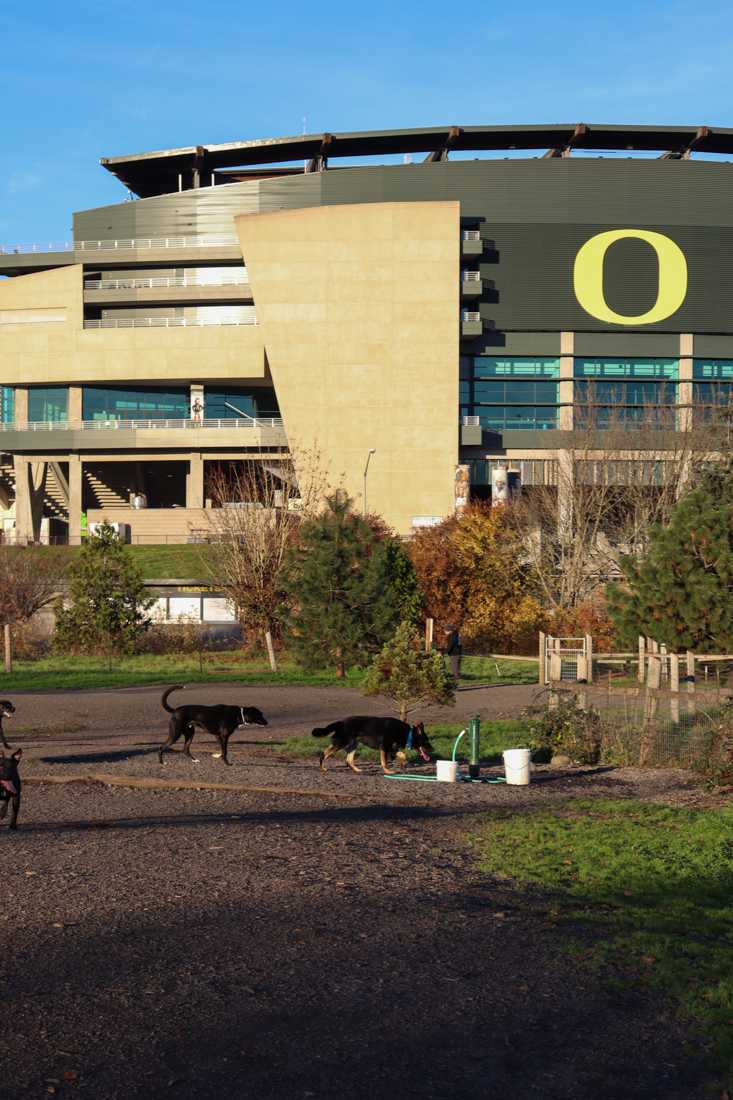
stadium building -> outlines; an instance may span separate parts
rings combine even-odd
[[[643,439],[679,436],[728,399],[733,385],[733,244],[732,129],[577,125],[457,127],[275,138],[104,158],[101,163],[128,191],[124,202],[74,214],[72,239],[60,245],[5,245],[0,253],[0,359],[0,521],[7,539],[79,541],[88,525],[105,518],[126,524],[133,542],[187,541],[208,529],[208,477],[214,466],[255,461],[274,471],[316,447],[333,476],[403,533],[452,513],[468,495],[488,495],[493,469],[515,466],[526,486],[549,482],[592,416],[599,453],[613,424],[616,449],[620,426],[630,455]]]

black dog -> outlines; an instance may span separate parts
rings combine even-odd
[[[11,807],[11,819],[9,825],[9,829],[17,829],[17,821],[21,799],[21,782],[18,765],[22,755],[22,749],[18,749],[9,757],[0,751],[0,820],[5,818],[9,803]]]
[[[398,756],[403,764],[406,758],[405,750],[412,748],[417,750],[425,762],[430,760],[428,753],[433,750],[422,723],[411,725],[395,718],[387,717],[354,716],[331,723],[328,727],[312,729],[312,737],[324,737],[330,735],[332,744],[319,756],[320,769],[325,772],[325,761],[340,749],[347,749],[347,762],[350,768],[356,772],[361,770],[354,765],[354,756],[360,743],[379,751],[383,772],[389,773],[388,759]]]
[[[15,707],[9,700],[0,700],[0,739],[4,748],[11,748],[11,745],[6,740],[3,729],[3,718],[12,716],[15,712]]]
[[[230,764],[227,753],[228,741],[233,732],[240,726],[254,725],[267,726],[267,722],[260,710],[254,707],[241,707],[226,705],[205,706],[200,704],[184,705],[172,709],[168,704],[168,697],[172,692],[183,689],[183,685],[176,685],[169,688],[163,693],[161,701],[164,709],[171,715],[168,740],[159,750],[159,762],[163,764],[163,753],[183,735],[184,739],[184,753],[197,763],[189,751],[197,726],[218,738],[221,748],[221,756],[226,764]]]

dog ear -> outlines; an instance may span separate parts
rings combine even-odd
[[[18,761],[22,758],[23,752],[22,748],[18,748],[12,755],[12,759]]]

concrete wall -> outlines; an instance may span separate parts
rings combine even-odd
[[[458,452],[457,424],[460,224],[458,201],[333,206],[240,217],[235,220],[257,306],[259,323],[290,446],[296,451],[318,447],[334,481],[341,481],[360,507],[363,500],[363,472],[369,448],[376,448],[368,473],[368,505],[403,533],[410,530],[413,515],[444,515],[453,511],[453,481]]]

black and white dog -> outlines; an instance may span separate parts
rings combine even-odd
[[[3,747],[7,748],[11,748],[11,745],[6,740],[3,728],[3,718],[10,717],[15,713],[15,706],[8,700],[0,700],[0,737]]]
[[[268,726],[267,721],[260,710],[255,707],[240,707],[228,705],[216,705],[210,706],[198,704],[183,705],[173,708],[168,705],[168,696],[176,690],[183,690],[184,685],[174,685],[164,691],[161,701],[163,707],[170,715],[168,740],[159,750],[159,762],[163,764],[163,755],[183,734],[184,740],[183,752],[193,761],[198,762],[191,754],[190,747],[197,727],[218,738],[221,749],[220,755],[226,764],[230,764],[227,753],[229,738],[238,727],[251,725]]]
[[[10,756],[6,756],[4,752],[0,752],[0,820],[4,819],[7,813],[8,805],[11,805],[11,816],[9,828],[13,830],[17,829],[17,821],[21,800],[21,782],[18,765],[22,756],[22,749],[18,749]]]
[[[312,737],[330,736],[331,744],[319,757],[320,768],[324,772],[327,759],[336,752],[343,749],[347,751],[347,764],[355,772],[361,771],[354,763],[354,758],[360,743],[380,752],[381,767],[385,773],[390,773],[389,761],[396,755],[404,764],[407,749],[416,749],[425,762],[429,762],[432,747],[424,729],[423,723],[412,725],[392,717],[353,716],[334,722],[323,728],[312,729]]]

